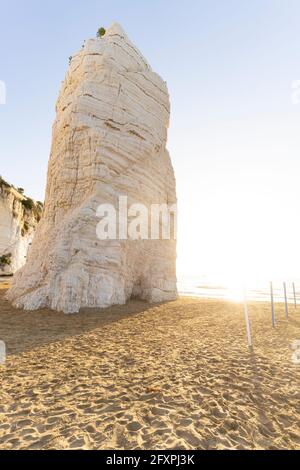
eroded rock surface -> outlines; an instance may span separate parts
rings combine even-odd
[[[0,176],[0,275],[12,275],[25,264],[28,251],[32,242],[36,229],[38,223],[41,217],[42,211],[42,205],[37,203],[24,195],[6,182]]]
[[[8,297],[18,307],[28,309],[47,307],[68,313],[76,312],[82,307],[105,307],[115,304],[123,304],[134,295],[153,303],[176,298],[176,242],[172,240],[99,240],[96,236],[96,229],[99,219],[96,212],[99,204],[110,203],[117,208],[119,196],[128,196],[128,204],[141,203],[148,207],[152,204],[166,203],[171,204],[176,202],[175,180],[172,165],[166,147],[170,108],[167,84],[155,73],[118,24],[114,24],[106,33],[103,38],[87,40],[81,49],[72,59],[58,99],[56,108],[57,114],[53,129],[52,149],[49,163],[44,216],[38,228],[26,265],[16,276]]]

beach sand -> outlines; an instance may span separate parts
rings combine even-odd
[[[50,311],[25,312],[14,309],[4,300],[5,289],[0,290],[0,339],[5,341],[8,354],[5,366],[0,367],[0,449],[249,449],[300,449],[300,366],[292,362],[291,342],[300,339],[300,309],[292,308],[289,322],[285,321],[283,304],[276,305],[278,324],[276,330],[271,327],[270,305],[260,303],[250,303],[254,348],[251,352],[247,346],[242,304],[238,303],[182,297],[178,301],[152,306],[140,301],[132,301],[128,305],[99,311],[84,310],[80,314],[68,316]]]

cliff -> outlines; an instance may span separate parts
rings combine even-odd
[[[0,275],[10,275],[14,273],[25,264],[28,250],[32,242],[34,234],[42,213],[42,205],[23,195],[22,193],[6,182],[0,176]]]

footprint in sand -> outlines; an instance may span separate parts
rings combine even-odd
[[[199,448],[201,446],[202,440],[200,436],[190,430],[182,429],[178,429],[176,434],[189,444],[189,446],[190,446],[195,449]]]
[[[155,416],[163,416],[168,415],[170,411],[167,409],[158,407],[154,407],[152,408],[151,409],[151,413]]]
[[[127,424],[127,426],[126,426],[128,431],[135,432],[139,431],[143,426],[137,421],[133,421],[133,422]]]

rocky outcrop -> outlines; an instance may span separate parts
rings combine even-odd
[[[47,307],[68,313],[76,312],[82,307],[105,307],[115,304],[123,304],[133,295],[153,303],[176,298],[176,242],[172,240],[131,240],[125,239],[99,240],[95,234],[98,222],[97,209],[100,203],[112,204],[118,210],[119,196],[128,196],[128,205],[141,202],[148,208],[153,204],[176,203],[175,179],[172,166],[166,147],[170,108],[167,85],[152,69],[118,24],[114,24],[102,38],[88,40],[81,49],[72,59],[57,102],[51,153],[49,164],[44,215],[37,232],[26,265],[17,275],[8,296],[15,306],[28,309]]]
[[[25,196],[20,192],[6,182],[0,176],[0,275],[12,275],[25,264],[28,250],[32,242],[34,234],[42,213],[42,205],[33,201]]]

